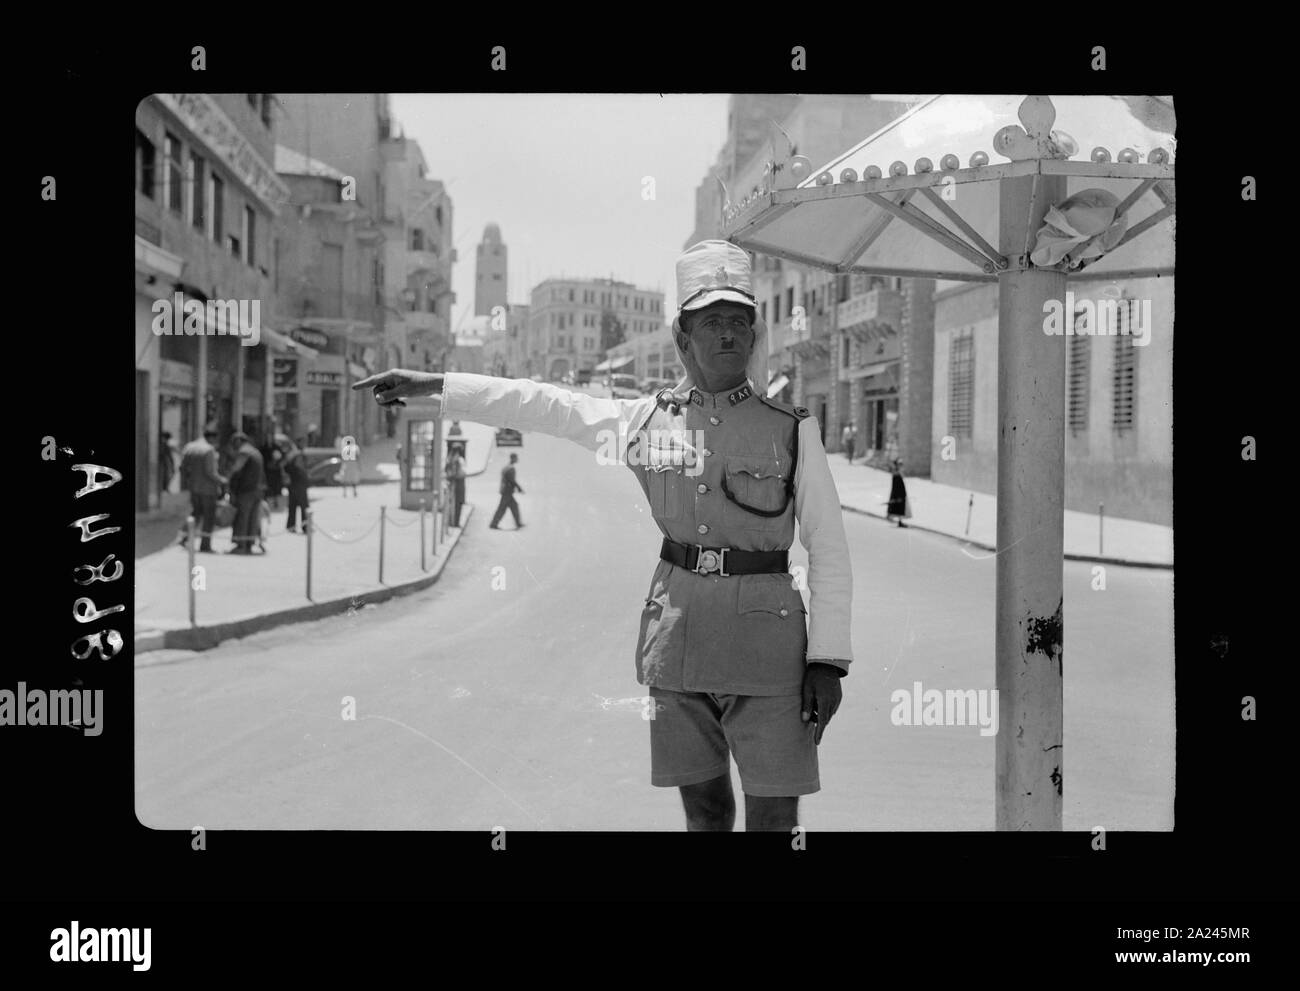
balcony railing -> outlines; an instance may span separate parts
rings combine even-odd
[[[409,330],[419,332],[445,333],[446,327],[446,318],[436,313],[424,311],[403,311],[392,319],[402,321]]]
[[[437,253],[425,250],[407,250],[406,255],[406,267],[408,275],[414,275],[425,272],[424,281],[432,283],[438,281],[449,282],[451,274],[451,264],[448,258]]]
[[[377,306],[373,294],[312,289],[300,289],[284,295],[289,317],[313,317],[325,319],[348,319],[375,323]]]
[[[876,289],[867,293],[853,297],[837,305],[838,326],[841,330],[860,324],[881,323],[897,328],[900,324],[903,305],[903,295],[899,290],[885,289]]]
[[[135,234],[152,244],[161,247],[161,229],[138,216],[135,219]]]

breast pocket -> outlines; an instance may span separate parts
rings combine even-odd
[[[725,504],[724,521],[725,525],[747,529],[768,529],[780,523],[787,508],[789,463],[787,459],[752,455],[727,456],[724,467],[726,490],[730,495]]]
[[[684,473],[689,461],[689,454],[681,441],[666,438],[656,439],[645,445],[643,470],[647,472],[648,494],[653,514],[657,518],[665,520],[677,520],[682,518],[686,509],[685,477]]]

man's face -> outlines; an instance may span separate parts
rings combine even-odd
[[[683,318],[687,342],[686,349],[700,370],[711,379],[727,380],[745,374],[755,339],[755,333],[752,327],[752,310],[748,307],[728,302],[712,304],[697,311],[688,311]]]

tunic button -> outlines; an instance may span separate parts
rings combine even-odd
[[[706,457],[710,456],[712,452],[707,448],[702,449],[702,456]]]
[[[788,615],[788,611],[785,607],[780,610],[780,615],[784,617]]]
[[[711,416],[709,419],[712,425],[719,425],[721,421],[715,416]]]
[[[706,524],[701,524],[696,528],[700,534],[704,534],[708,532],[709,528]]]
[[[697,487],[697,492],[704,493],[708,492],[708,487],[705,483],[700,483]]]

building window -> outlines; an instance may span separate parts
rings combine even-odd
[[[228,239],[228,246],[231,253],[234,257],[239,258],[241,255],[241,247],[240,240],[233,235],[230,235]]]
[[[205,162],[198,154],[191,153],[190,164],[190,206],[192,223],[194,227],[206,231],[206,202],[207,190]]]
[[[502,277],[501,273],[493,273],[491,278],[495,281],[501,281]]]
[[[261,94],[261,117],[263,124],[270,129],[271,123],[271,107],[273,98],[272,94]]]
[[[952,338],[949,362],[949,433],[955,437],[970,438],[972,433],[973,403],[974,390],[973,377],[973,361],[974,341],[973,330]]]
[[[573,288],[570,288],[568,294],[569,301],[575,301],[575,292]]]
[[[256,235],[256,217],[254,211],[251,207],[246,206],[244,210],[243,238],[245,254],[245,260],[251,267],[256,261],[255,245]]]
[[[779,293],[773,297],[773,323],[779,323],[781,319],[781,297]]]
[[[762,320],[766,323],[767,317],[767,302],[763,300],[760,304],[760,315]]]
[[[136,133],[136,189],[148,198],[153,199],[155,188],[156,150],[154,144],[138,127]]]
[[[219,246],[224,240],[224,181],[215,174],[211,176],[210,198],[210,217],[208,228],[211,237]]]
[[[787,316],[793,312],[794,302],[794,287],[789,287],[786,291],[786,310]]]
[[[1112,384],[1112,420],[1114,432],[1122,434],[1132,431],[1135,423],[1135,409],[1136,391],[1135,387],[1137,348],[1126,324],[1129,307],[1127,298],[1119,300],[1119,318],[1123,323],[1122,332],[1115,336],[1113,348],[1114,362]]]
[[[411,250],[416,251],[424,251],[424,240],[423,231],[419,228],[413,228],[411,232]]]
[[[259,94],[253,93],[246,94],[249,104],[252,108],[257,109],[259,104]]]
[[[168,132],[165,137],[165,165],[164,180],[165,190],[164,199],[170,209],[179,214],[183,212],[182,161],[181,145],[178,139]]]
[[[1088,407],[1090,372],[1091,336],[1079,335],[1080,315],[1085,312],[1081,309],[1076,311],[1074,318],[1076,334],[1069,339],[1068,350],[1067,394],[1067,425],[1072,434],[1086,433],[1088,425]]]

